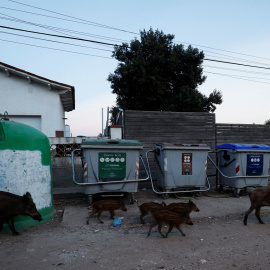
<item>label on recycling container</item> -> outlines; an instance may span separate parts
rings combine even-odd
[[[100,152],[98,156],[99,160],[98,165],[99,163],[99,178],[119,178],[124,179],[126,176],[126,153],[108,153]]]
[[[261,175],[263,172],[263,154],[247,154],[247,166],[246,175]]]
[[[182,153],[182,175],[192,175],[192,153]]]

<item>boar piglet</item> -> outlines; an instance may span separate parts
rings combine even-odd
[[[245,213],[244,220],[244,225],[248,225],[247,224],[248,215],[255,209],[255,214],[260,224],[264,224],[260,216],[260,210],[262,206],[270,206],[270,187],[261,187],[255,189],[249,194],[251,205],[247,212]]]
[[[35,203],[34,203],[30,193],[28,192],[27,191],[25,195],[21,196],[14,194],[8,192],[0,191],[0,231],[1,231],[3,227],[3,223],[7,223],[12,232],[13,235],[18,235],[19,233],[15,230],[14,223],[14,217],[20,215],[27,215],[31,217],[35,220],[41,221],[43,219],[42,218],[39,212],[37,211]]]
[[[94,214],[98,213],[97,218],[98,219],[100,223],[105,223],[99,219],[103,211],[109,211],[111,219],[114,219],[115,214],[115,210],[120,210],[127,211],[125,204],[123,200],[101,200],[92,204],[89,208],[93,210],[92,211],[87,218],[87,224],[89,224],[89,220]]]
[[[150,211],[158,211],[162,209],[166,206],[165,202],[160,203],[152,202],[146,202],[140,205],[138,205],[139,208],[141,213],[140,217],[142,225],[143,224],[145,224],[144,219],[143,221],[143,217],[150,213]]]
[[[195,203],[190,200],[189,201],[188,203],[172,203],[167,206],[166,209],[171,211],[178,212],[183,212],[183,211],[188,213],[189,214],[193,211],[198,212],[200,211],[198,207],[195,204]]]
[[[176,227],[184,237],[185,235],[181,228],[180,229],[180,225],[184,223],[189,225],[193,225],[193,224],[188,213],[186,212],[179,213],[167,210],[161,210],[154,212],[150,212],[154,219],[149,228],[148,237],[151,233],[152,228],[158,225],[158,230],[162,237],[167,238],[169,233],[172,231],[173,227]],[[170,227],[169,228],[165,236],[163,234],[161,231],[163,225],[167,225]]]

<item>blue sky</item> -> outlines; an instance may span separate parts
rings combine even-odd
[[[175,43],[182,43],[186,46],[190,44],[205,52],[205,58],[258,66],[270,68],[270,37],[269,32],[270,18],[269,14],[270,2],[265,0],[228,0],[224,1],[212,0],[192,0],[186,1],[180,0],[156,1],[150,0],[125,1],[119,0],[111,1],[105,0],[101,1],[81,0],[76,2],[68,0],[48,0],[44,1],[24,0],[0,0],[0,25],[60,35],[71,35],[76,37],[117,44],[128,42],[137,37],[140,30],[152,28],[161,30],[166,34],[175,34]],[[66,124],[70,125],[72,135],[97,136],[102,130],[102,107],[105,115],[107,108],[115,105],[116,96],[111,93],[110,84],[107,80],[108,75],[114,72],[118,62],[111,58],[111,47],[98,45],[91,43],[59,39],[14,31],[0,28],[0,61],[56,81],[74,86],[76,93],[76,109],[66,114],[67,119]],[[270,70],[218,63],[204,60],[204,73],[207,77],[206,82],[199,87],[199,91],[206,95],[210,94],[215,88],[223,93],[223,103],[217,107],[215,114],[217,123],[231,123],[262,124],[270,118],[269,106],[270,94]],[[69,45],[41,40],[37,40],[36,37],[73,44]]]

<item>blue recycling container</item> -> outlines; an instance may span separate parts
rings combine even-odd
[[[216,147],[217,156],[218,160],[219,176],[220,186],[226,186],[237,189],[237,194],[240,190],[248,187],[252,187],[267,186],[268,184],[269,169],[270,153],[270,146],[266,145],[246,144],[239,144],[228,143],[217,146]]]

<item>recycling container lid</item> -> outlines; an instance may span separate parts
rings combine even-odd
[[[252,144],[241,144],[235,143],[237,144],[229,143],[225,143],[215,147],[218,149],[231,149],[248,150],[266,150],[270,151],[270,146],[266,145],[261,145],[263,144],[258,145]]]
[[[156,145],[156,148],[168,149],[175,150],[187,149],[192,150],[205,150],[209,151],[210,149],[210,147],[205,144],[181,144],[165,143],[161,143]]]
[[[128,149],[132,148],[139,149],[143,149],[143,145],[140,141],[134,140],[130,140],[114,139],[110,139],[86,138],[87,139],[83,139],[81,145],[82,148],[106,148],[115,149],[119,148]]]

